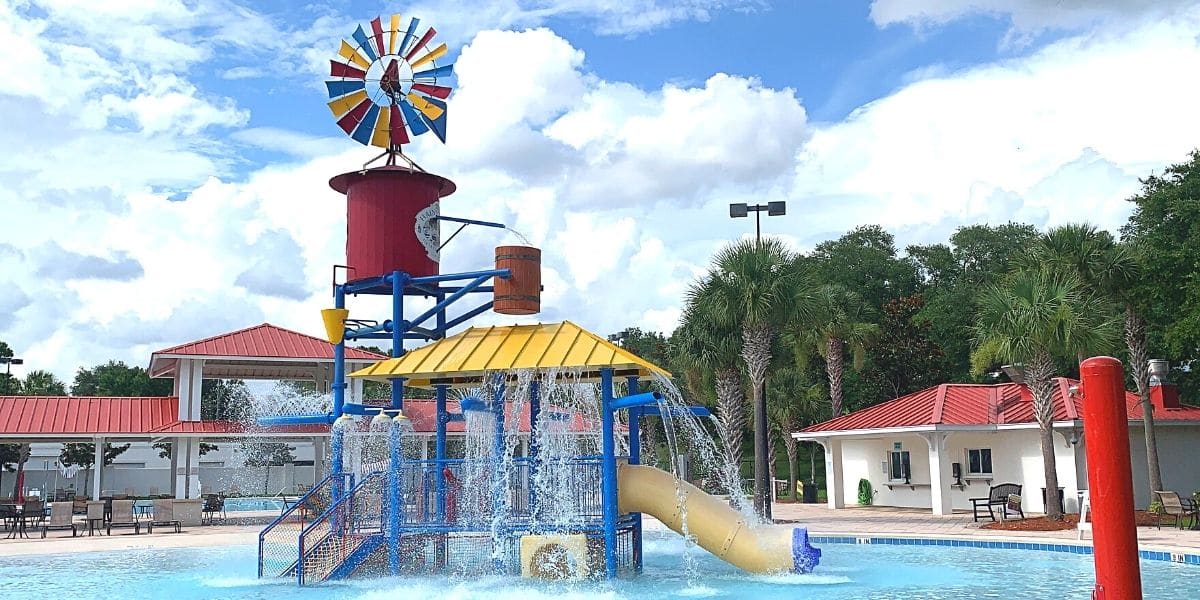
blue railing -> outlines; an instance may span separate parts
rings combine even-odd
[[[280,516],[265,527],[259,535],[259,549],[258,572],[259,577],[277,577],[290,575],[297,564],[299,557],[297,543],[309,517],[318,513],[328,505],[333,493],[335,475],[329,475],[319,482],[292,504],[285,507]],[[352,479],[350,475],[342,475],[343,485]]]

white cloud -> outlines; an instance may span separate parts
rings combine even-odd
[[[1144,17],[1158,17],[1195,4],[1192,0],[922,0],[873,0],[870,10],[871,18],[879,27],[902,23],[919,27],[940,25],[974,15],[1007,17],[1018,32],[1034,32],[1050,28],[1076,29],[1099,23],[1111,24],[1120,21],[1139,20]]]

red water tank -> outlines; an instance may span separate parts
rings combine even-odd
[[[457,187],[452,181],[439,176],[398,166],[386,166],[341,174],[330,180],[330,187],[347,196],[347,231],[346,264],[351,270],[347,277],[350,281],[383,275],[399,270],[415,277],[434,275],[439,273],[440,228],[436,218],[439,214],[439,199],[453,193]]]

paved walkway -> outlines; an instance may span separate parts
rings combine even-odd
[[[833,510],[822,504],[775,504],[773,515],[778,520],[788,520],[808,525],[811,532],[823,535],[886,536],[959,538],[964,539],[1047,540],[1055,543],[1076,542],[1077,530],[1042,532],[1010,531],[983,529],[979,527],[985,522],[974,523],[970,512],[944,516],[932,515],[929,510],[886,507],[855,507]],[[1138,527],[1139,546],[1144,549],[1181,551],[1194,554],[1200,553],[1200,530],[1179,530],[1172,526],[1164,526],[1161,530],[1154,527]],[[1091,534],[1085,534],[1084,544],[1091,545]]]

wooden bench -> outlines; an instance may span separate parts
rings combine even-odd
[[[997,520],[992,507],[1000,507],[1002,519],[1007,518],[1010,510],[1024,519],[1024,515],[1020,505],[1010,506],[1008,501],[1011,494],[1020,497],[1022,486],[1011,482],[990,486],[988,497],[969,498],[972,504],[974,521],[978,522],[981,515],[980,509],[985,507],[992,521]]]

